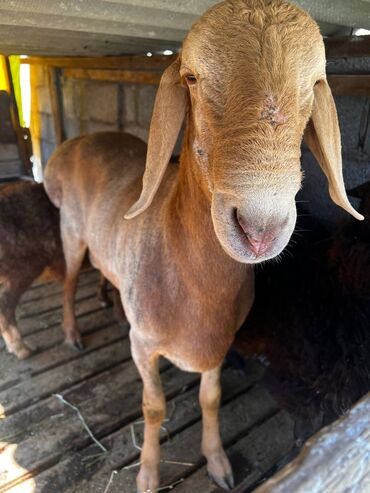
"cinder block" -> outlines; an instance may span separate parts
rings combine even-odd
[[[137,105],[137,98],[139,90],[137,85],[128,85],[124,84],[124,111],[123,120],[124,124],[134,123],[137,119],[137,113],[136,109]]]
[[[65,118],[64,123],[65,127],[66,137],[68,139],[76,137],[80,135],[81,133],[81,128],[80,121],[79,119],[75,117],[76,118]]]
[[[36,89],[37,93],[39,112],[44,113],[52,114],[51,104],[50,93],[48,86],[38,86]]]
[[[81,112],[80,117],[84,120],[90,120],[100,121],[113,124],[116,124],[118,120],[118,84],[89,81],[81,92]]]
[[[72,118],[79,119],[80,117],[81,95],[83,94],[83,89],[85,85],[85,81],[69,78],[62,78],[63,107],[65,118]]]
[[[149,129],[144,127],[142,127],[136,124],[128,124],[124,126],[124,131],[136,136],[142,139],[143,141],[147,142]]]
[[[43,165],[45,165],[53,152],[54,152],[56,146],[54,143],[46,141],[47,140],[42,139],[41,142],[41,149],[42,159]]]
[[[335,101],[338,114],[340,128],[341,132],[342,148],[342,154],[348,157],[357,157],[357,153],[359,145],[360,135],[363,128],[363,123],[366,119],[368,108],[366,104],[367,98],[356,96],[352,97],[348,96],[336,96]]]
[[[40,115],[41,127],[41,138],[46,141],[51,142],[55,142],[55,138],[54,127],[53,117],[50,114],[46,113],[41,113]]]
[[[97,132],[108,131],[116,131],[118,130],[117,123],[108,123],[100,121],[90,120],[86,121],[81,122],[81,134],[83,134],[88,133],[88,134]]]
[[[138,115],[137,121],[139,125],[144,127],[149,128],[153,110],[155,97],[157,91],[157,87],[153,85],[139,85],[139,93],[137,97],[137,101]]]

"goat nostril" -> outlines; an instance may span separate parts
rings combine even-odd
[[[238,210],[235,209],[235,213],[237,221],[240,226],[245,234],[247,235],[249,234],[248,229],[248,225],[245,219],[240,215]]]

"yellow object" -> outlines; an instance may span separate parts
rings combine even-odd
[[[19,118],[20,124],[22,127],[24,124],[22,110],[21,90],[20,79],[20,56],[10,56],[9,59],[11,78],[13,83],[14,91],[14,95],[16,100]],[[10,93],[9,83],[5,58],[2,54],[0,57],[0,90],[4,90]]]
[[[0,55],[0,90],[4,90],[8,92],[9,92],[8,79],[6,73],[5,57],[2,55]]]

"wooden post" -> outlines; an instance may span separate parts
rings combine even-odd
[[[335,36],[326,38],[325,41],[326,55],[328,59],[353,58],[356,57],[366,57],[370,56],[370,35],[365,35],[363,36],[355,36],[337,37]]]
[[[56,141],[56,144],[59,145],[66,139],[66,135],[64,127],[64,120],[63,99],[62,90],[60,80],[60,68],[50,67],[48,69],[48,80],[51,102],[52,111]]]

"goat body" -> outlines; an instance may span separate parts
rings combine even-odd
[[[156,491],[159,485],[159,431],[165,412],[165,402],[158,371],[158,358],[164,356],[183,369],[201,372],[200,399],[203,417],[202,450],[207,459],[208,472],[219,485],[227,489],[233,486],[231,467],[222,446],[218,428],[218,410],[220,399],[219,373],[224,356],[253,302],[254,288],[252,264],[273,258],[281,252],[290,239],[296,220],[295,196],[301,184],[300,147],[303,134],[328,178],[330,194],[334,201],[356,217],[362,219],[346,198],[341,169],[340,137],[335,106],[325,76],[325,51],[318,27],[310,17],[298,8],[280,0],[228,0],[213,7],[192,27],[178,58],[163,74],[154,106],[147,151],[144,143],[130,135],[106,133],[78,138],[63,144],[51,158],[46,168],[45,185],[50,198],[61,211],[61,229],[67,268],[65,284],[64,327],[69,341],[80,341],[72,305],[78,272],[87,247],[94,263],[119,291],[130,326],[132,354],[144,383],[143,403],[145,434],[137,485],[139,492]],[[187,122],[179,169],[167,164],[185,117]]]
[[[19,358],[25,358],[30,354],[30,350],[22,339],[16,324],[15,313],[16,307],[21,296],[31,283],[47,269],[48,274],[59,279],[63,279],[65,266],[59,227],[59,212],[49,200],[42,185],[30,182],[19,182],[1,186],[0,192],[0,329],[8,350]]]
[[[216,238],[207,209],[207,203],[197,189],[189,190],[180,178],[176,165],[171,165],[149,213],[127,222],[122,215],[140,194],[142,175],[145,167],[146,145],[139,139],[128,134],[112,133],[99,133],[70,141],[60,147],[48,163],[44,185],[54,203],[61,207],[61,225],[67,263],[80,262],[88,247],[91,261],[120,292],[125,311],[132,328],[132,337],[138,332],[153,343],[158,353],[168,358],[183,369],[202,372],[213,368],[225,355],[233,339],[235,332],[244,319],[251,304],[250,294],[253,284],[253,272],[250,266],[237,263],[225,254]],[[70,326],[65,323],[65,329],[70,340],[76,335],[74,321]],[[212,246],[212,264],[204,262],[204,256]],[[188,203],[189,193],[193,194],[193,205]],[[215,330],[219,336],[215,340]]]

